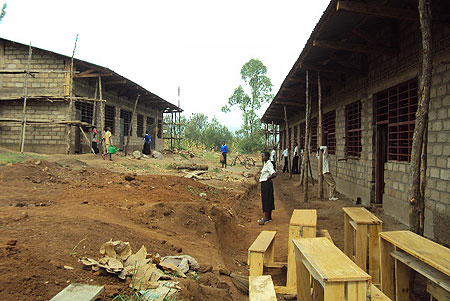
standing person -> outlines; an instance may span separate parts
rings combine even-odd
[[[221,157],[222,168],[226,168],[227,162],[227,157],[228,147],[224,141],[221,146],[221,151],[222,159]]]
[[[94,125],[92,132],[92,149],[93,149],[95,154],[97,154],[99,153],[98,144],[98,132],[95,126]]]
[[[272,163],[274,170],[276,170],[276,147],[274,146],[271,152],[270,156],[270,160]]]
[[[109,127],[106,127],[106,131],[102,139],[102,143],[104,143],[105,147],[105,148],[102,154],[102,158],[105,159],[105,155],[108,154],[109,154],[109,160],[112,161],[112,155],[109,148],[112,146],[113,146],[112,137],[111,131]]]
[[[292,173],[295,174],[299,174],[299,166],[298,161],[299,163],[298,149],[298,145],[296,141],[294,144],[293,160],[292,167]]]
[[[317,154],[317,158],[319,159],[319,152],[323,152],[322,157],[322,169],[323,177],[325,181],[329,186],[329,200],[334,201],[339,199],[335,197],[336,187],[336,183],[330,171],[329,166],[329,162],[327,146],[320,146],[320,147]]]
[[[148,131],[146,131],[144,137],[143,153],[144,154],[146,155],[150,155],[150,142],[152,141],[148,133]]]
[[[282,153],[282,157],[284,158],[284,162],[283,173],[285,173],[287,171],[289,174],[289,170],[288,153],[288,149],[286,149],[288,148],[284,149]]]
[[[273,184],[272,179],[276,177],[276,172],[273,167],[272,163],[269,159],[269,153],[264,151],[261,155],[261,159],[263,163],[263,165],[260,176],[259,181],[261,184],[261,192],[262,208],[264,215],[264,217],[257,221],[260,226],[266,224],[272,220],[271,212],[275,209],[274,202],[274,195]]]

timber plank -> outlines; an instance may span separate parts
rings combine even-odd
[[[290,221],[290,225],[299,226],[314,226],[315,228],[317,221],[317,212],[315,209],[311,210],[305,210],[295,209],[292,214]]]
[[[372,277],[360,268],[338,248],[325,237],[320,237],[318,238],[306,238],[294,240],[294,243],[311,266],[313,270],[312,272],[317,274],[322,279],[317,279],[326,282],[366,281]]]
[[[270,275],[266,275],[262,276],[250,276],[249,299],[251,301],[275,301],[277,300],[273,283]]]
[[[352,220],[357,224],[382,224],[382,221],[377,217],[369,211],[363,207],[345,207],[341,209],[350,217],[351,221]]]
[[[276,231],[261,231],[261,232],[255,240],[248,250],[250,251],[248,252],[255,252],[264,253],[268,249],[276,234]]]
[[[381,238],[389,242],[395,246],[422,261],[448,276],[450,276],[450,249],[447,248],[410,231],[392,231],[388,232],[382,232],[379,234]]]
[[[104,290],[104,286],[96,286],[84,284],[73,283],[68,286],[49,301],[92,301],[97,299]]]

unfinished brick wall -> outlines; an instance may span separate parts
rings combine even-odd
[[[63,95],[64,91],[65,77],[64,73],[35,73],[33,77],[29,77],[28,95]],[[0,64],[1,69],[15,70],[19,69],[26,70],[28,61],[28,47],[18,44],[5,41],[0,41],[0,45],[4,50],[4,57],[2,57]],[[63,71],[65,64],[63,59],[51,53],[43,51],[34,48],[33,51],[30,67],[31,70],[59,70]],[[14,96],[23,96],[25,79],[25,74],[0,74],[0,83],[1,97]]]
[[[66,129],[65,125],[27,125],[26,130],[26,136],[24,150],[28,152],[59,153],[64,153],[66,148]],[[34,120],[40,120],[65,119],[67,106],[64,102],[51,103],[39,101],[29,101],[27,107],[27,119],[31,121]],[[21,137],[21,124],[4,123],[0,122],[0,146],[15,150],[19,150],[19,145]],[[19,101],[0,101],[0,118],[7,118],[22,119],[23,102]]]
[[[348,77],[345,85],[333,88],[330,95],[324,99],[323,114],[336,109],[336,155],[330,155],[330,169],[336,180],[338,190],[354,199],[361,198],[363,205],[370,205],[375,199],[376,128],[373,109],[373,95],[398,84],[416,78],[418,74],[419,28],[405,21],[400,28],[402,34],[399,44],[400,52],[394,56],[381,55],[370,57],[368,77],[356,76]],[[445,244],[450,244],[450,232],[446,223],[450,216],[450,134],[450,65],[441,63],[441,61],[450,61],[450,30],[446,28],[439,28],[435,35],[434,46],[435,50],[429,126],[428,161],[425,221],[425,235]],[[409,209],[408,194],[411,183],[409,177],[409,162],[389,161],[385,163],[383,205],[384,212],[408,225]],[[360,100],[362,105],[361,118],[362,151],[359,159],[345,158],[345,105]],[[314,152],[310,157],[314,176],[317,177],[317,160]],[[312,119],[317,115],[317,99],[312,99]],[[304,116],[290,122],[291,126],[298,125],[304,121]]]

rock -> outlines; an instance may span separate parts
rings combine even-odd
[[[162,160],[163,159],[163,155],[159,152],[158,151],[154,151],[153,150],[152,155],[154,158]]]
[[[38,160],[34,162],[35,165],[39,165],[42,163],[40,162],[42,161]]]
[[[124,177],[126,181],[131,181],[135,180],[135,177],[131,175],[125,175],[125,177]]]
[[[143,157],[142,156],[141,152],[136,150],[136,152],[135,150],[132,154],[134,158],[139,160]]]
[[[15,246],[17,244],[17,240],[15,239],[11,239],[7,241],[6,244],[7,245],[11,246]]]
[[[200,195],[198,196],[202,197],[206,197],[208,195],[206,193],[202,192],[198,194]]]
[[[203,265],[199,268],[198,272],[203,273],[212,272],[213,268],[211,264],[206,264],[208,265]]]
[[[69,270],[74,270],[74,268],[70,266],[65,265],[64,268],[64,269]]]

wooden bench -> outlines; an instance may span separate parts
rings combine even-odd
[[[428,281],[427,286],[427,291],[430,295],[430,301],[436,300],[441,301],[441,300],[445,301],[449,301],[450,299],[450,292],[446,290],[441,287],[430,281]]]
[[[295,209],[291,217],[289,225],[288,246],[287,271],[287,277],[286,286],[276,286],[275,289],[277,293],[284,294],[296,294],[296,273],[295,256],[293,240],[301,237],[308,238],[312,237],[316,237],[317,212],[315,209],[311,210],[305,210]]]
[[[391,299],[386,296],[386,295],[382,293],[380,289],[375,286],[376,285],[371,284],[369,288],[369,300],[374,301],[391,301]]]
[[[369,258],[368,272],[372,277],[372,282],[377,285],[380,283],[379,274],[380,259],[379,254],[379,239],[378,235],[382,228],[382,221],[366,209],[362,207],[347,207],[343,208],[344,213],[344,252],[349,258],[353,259],[358,266],[367,272],[367,258]]]
[[[334,242],[328,230],[326,229],[321,229],[317,231],[317,235],[315,236],[320,237],[326,237],[330,242],[334,244]]]
[[[450,250],[447,248],[409,231],[392,231],[379,233],[380,239],[381,271],[381,289],[389,298],[399,300],[409,300],[409,289],[410,269],[420,273],[437,286],[441,288],[433,290],[434,286],[430,286],[430,290],[434,291],[438,299],[442,294],[443,291],[450,292]]]
[[[311,284],[310,280],[312,276],[312,294],[313,300],[343,300],[353,301],[360,300],[366,300],[368,293],[367,289],[371,278],[367,273],[360,268],[338,248],[325,237],[319,237],[317,238],[306,238],[294,239],[295,251],[297,286],[297,300],[311,300]]]
[[[248,263],[250,268],[249,275],[252,276],[259,276],[263,275],[264,264],[269,264],[274,262],[274,240],[276,235],[276,231],[262,231],[255,240],[248,250]]]
[[[250,276],[249,283],[249,301],[276,301],[277,299],[272,279],[270,275],[265,275],[261,276]]]

